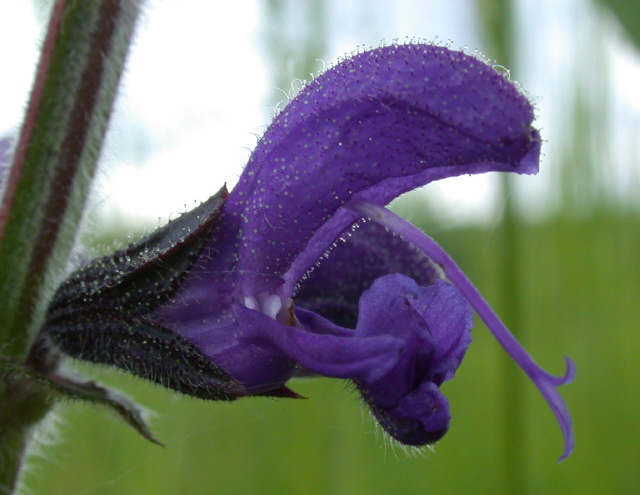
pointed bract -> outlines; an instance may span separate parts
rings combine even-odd
[[[170,222],[150,235],[111,255],[96,259],[77,270],[61,285],[50,304],[42,336],[50,339],[66,354],[93,362],[116,365],[138,375],[187,394],[210,399],[233,399],[247,393],[230,375],[208,359],[190,342],[178,334],[163,327],[162,323],[149,318],[149,314],[168,300],[177,289],[200,254],[207,239],[215,233],[216,224],[220,221],[220,212],[227,192],[223,189],[200,206]]]

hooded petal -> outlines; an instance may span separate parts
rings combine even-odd
[[[228,213],[241,222],[242,239],[238,256],[239,290],[246,295],[261,293],[281,284],[283,275],[294,265],[287,279],[294,284],[345,229],[358,218],[353,213],[338,209],[355,196],[383,205],[404,192],[445,177],[495,170],[536,173],[540,142],[539,132],[532,128],[533,108],[515,86],[492,68],[476,58],[442,47],[423,44],[408,44],[371,50],[345,60],[312,81],[279,114],[261,139],[228,202]]]

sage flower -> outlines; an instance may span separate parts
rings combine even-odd
[[[83,266],[62,285],[50,307],[44,333],[68,355],[113,364],[193,396],[229,400],[248,395],[300,397],[286,385],[293,376],[313,374],[351,380],[383,428],[398,442],[418,446],[435,442],[448,431],[451,416],[449,403],[439,387],[453,377],[471,341],[473,307],[503,346],[539,388],[556,415],[565,437],[564,458],[572,451],[573,438],[568,410],[555,388],[572,380],[575,371],[569,360],[565,377],[554,377],[539,369],[452,260],[425,234],[384,207],[394,198],[437,179],[493,171],[536,174],[542,138],[532,124],[534,116],[531,104],[508,79],[477,58],[441,46],[408,44],[382,47],[349,56],[305,86],[275,118],[258,143],[237,184],[229,194],[224,189],[206,203],[125,250]]]

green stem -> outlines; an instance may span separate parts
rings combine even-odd
[[[28,435],[21,429],[13,429],[6,432],[0,433],[0,464],[2,467],[0,470],[0,494],[11,494],[16,489],[24,454],[28,440]]]
[[[0,347],[2,362],[22,363],[38,373],[45,372],[39,367],[49,365],[46,354],[41,361],[27,359],[43,318],[51,287],[57,285],[66,268],[69,254],[78,230],[116,93],[142,0],[55,0],[32,91],[14,152],[11,168],[6,178],[0,211]],[[49,396],[27,376],[18,377],[5,368],[0,368],[0,493],[13,493],[18,483],[20,469],[34,427],[46,414],[52,402]]]
[[[99,0],[88,2],[73,0],[57,0],[54,5],[33,88],[17,143],[0,210],[0,298],[3,310],[0,314],[0,341],[4,343],[3,354],[24,359],[38,330],[46,286],[54,285],[66,268],[67,259],[79,225],[102,143],[139,8],[140,0]]]
[[[0,494],[11,494],[16,490],[22,465],[24,460],[27,448],[33,432],[33,427],[46,415],[52,404],[50,397],[44,393],[38,383],[27,380],[23,374],[11,372],[5,360],[0,360],[0,384],[2,388],[3,396],[0,402]]]

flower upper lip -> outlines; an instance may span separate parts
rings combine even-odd
[[[227,204],[228,213],[242,218],[240,254],[237,266],[243,274],[237,282],[243,294],[261,293],[278,286],[284,273],[291,272],[292,280],[298,280],[342,232],[357,220],[357,215],[339,208],[355,197],[384,205],[401,194],[432,181],[451,176],[494,170],[536,173],[540,144],[539,134],[530,127],[533,117],[533,108],[513,85],[484,63],[462,53],[431,45],[406,45],[386,47],[358,55],[338,65],[307,85],[275,119],[259,142]],[[513,140],[511,146],[506,146],[503,139],[508,136]]]

